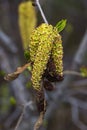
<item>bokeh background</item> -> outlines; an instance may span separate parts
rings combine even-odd
[[[33,126],[38,116],[36,105],[32,104],[33,96],[32,89],[30,86],[30,75],[28,71],[26,71],[22,74],[14,81],[8,82],[4,80],[4,75],[11,72],[15,71],[17,67],[25,64],[26,62],[24,55],[24,50],[18,22],[19,15],[18,14],[18,8],[21,2],[25,0],[0,0],[0,130],[24,130],[24,129],[29,130],[33,130]],[[40,0],[40,3],[47,19],[49,23],[55,26],[60,19],[67,19],[67,24],[65,29],[61,33],[63,42],[64,52],[64,71],[67,70],[71,71],[80,72],[80,68],[85,65],[85,72],[86,74],[87,58],[87,0]],[[46,97],[48,101],[48,107],[45,118],[44,123],[44,127],[41,127],[41,130],[87,130],[87,81],[86,77],[82,77],[77,75],[71,75],[69,71],[68,75],[64,74],[64,81],[60,83],[55,83],[56,87],[56,91],[50,92],[46,92]],[[37,19],[37,26],[41,24],[43,20],[37,7],[35,7],[36,11]],[[25,110],[24,115],[20,124],[17,129],[15,127],[20,117],[20,116],[24,109],[23,105],[27,103]],[[31,22],[31,18],[30,20],[29,22]]]

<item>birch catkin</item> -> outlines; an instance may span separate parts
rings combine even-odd
[[[28,46],[30,41],[30,35],[33,29],[35,28],[37,20],[36,19],[36,13],[35,9],[32,5],[32,2],[30,1],[25,1],[27,2],[22,2],[19,6],[19,11],[18,9],[19,15],[19,22],[20,32],[22,39],[24,48],[25,50]]]
[[[63,51],[61,37],[58,33],[56,28],[55,28],[51,25],[49,25],[45,23],[44,23],[41,25],[33,31],[31,35],[29,49],[30,47],[30,56],[31,60],[33,63],[32,77],[32,81],[34,89],[40,91],[41,87],[41,80],[44,72],[47,66],[48,60],[49,60],[51,55],[52,55],[56,68],[56,73],[58,73],[61,77],[63,73],[63,61],[62,63]]]
[[[58,35],[56,39],[55,38],[54,45],[52,51],[52,56],[56,69],[56,73],[61,77],[63,77],[63,50],[61,37],[58,33]]]

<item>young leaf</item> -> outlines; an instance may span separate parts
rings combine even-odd
[[[16,105],[16,101],[14,97],[10,97],[10,101],[11,105]]]
[[[24,52],[24,56],[27,61],[29,62],[30,60],[30,54],[29,50],[25,50]]]
[[[58,29],[58,32],[60,32],[65,28],[67,20],[65,19],[64,19],[60,21],[56,24],[56,28]]]
[[[84,67],[84,66],[80,68],[80,70],[82,77],[87,77],[87,67]]]

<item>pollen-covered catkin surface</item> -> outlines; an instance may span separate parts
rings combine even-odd
[[[37,31],[37,29],[33,31],[31,35],[30,40],[29,48],[30,50],[29,49],[30,53],[30,58],[32,62],[34,62],[36,53],[39,45],[39,41],[40,37],[39,35],[39,31]]]
[[[54,29],[52,25],[44,24],[43,24],[40,26],[35,30],[34,31],[31,36],[30,49],[30,53],[31,61],[34,61],[32,73],[32,79],[33,87],[37,90],[39,91],[41,88],[40,84],[41,80],[43,74],[45,69],[46,69],[46,66],[50,57],[51,51],[53,47],[53,43],[56,36],[57,36],[57,32],[55,31],[54,33]]]
[[[31,61],[34,62],[36,53],[37,53],[38,47],[39,46],[42,44],[44,44],[45,41],[45,45],[46,43],[50,38],[52,44],[54,40],[54,36],[55,38],[57,36],[57,32],[55,31],[54,33],[54,29],[52,25],[49,25],[45,23],[42,24],[32,32],[30,39],[30,45],[29,43],[30,53]],[[46,38],[47,35],[47,40]]]
[[[59,76],[63,77],[63,49],[61,37],[58,33],[58,35],[56,39],[55,38],[54,44],[52,50],[52,58],[53,58],[56,69],[56,72]]]
[[[23,2],[20,4],[18,9],[20,10],[18,10],[19,14],[19,19],[18,23],[19,21],[20,32],[22,39],[24,48],[25,50],[28,46],[30,41],[30,35],[33,29],[35,28],[37,20],[36,19],[36,14],[35,9],[32,5],[32,2],[30,1],[27,1]]]

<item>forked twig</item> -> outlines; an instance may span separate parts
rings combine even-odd
[[[25,107],[24,105],[23,110],[19,118],[14,130],[17,130],[23,118],[25,111]]]

